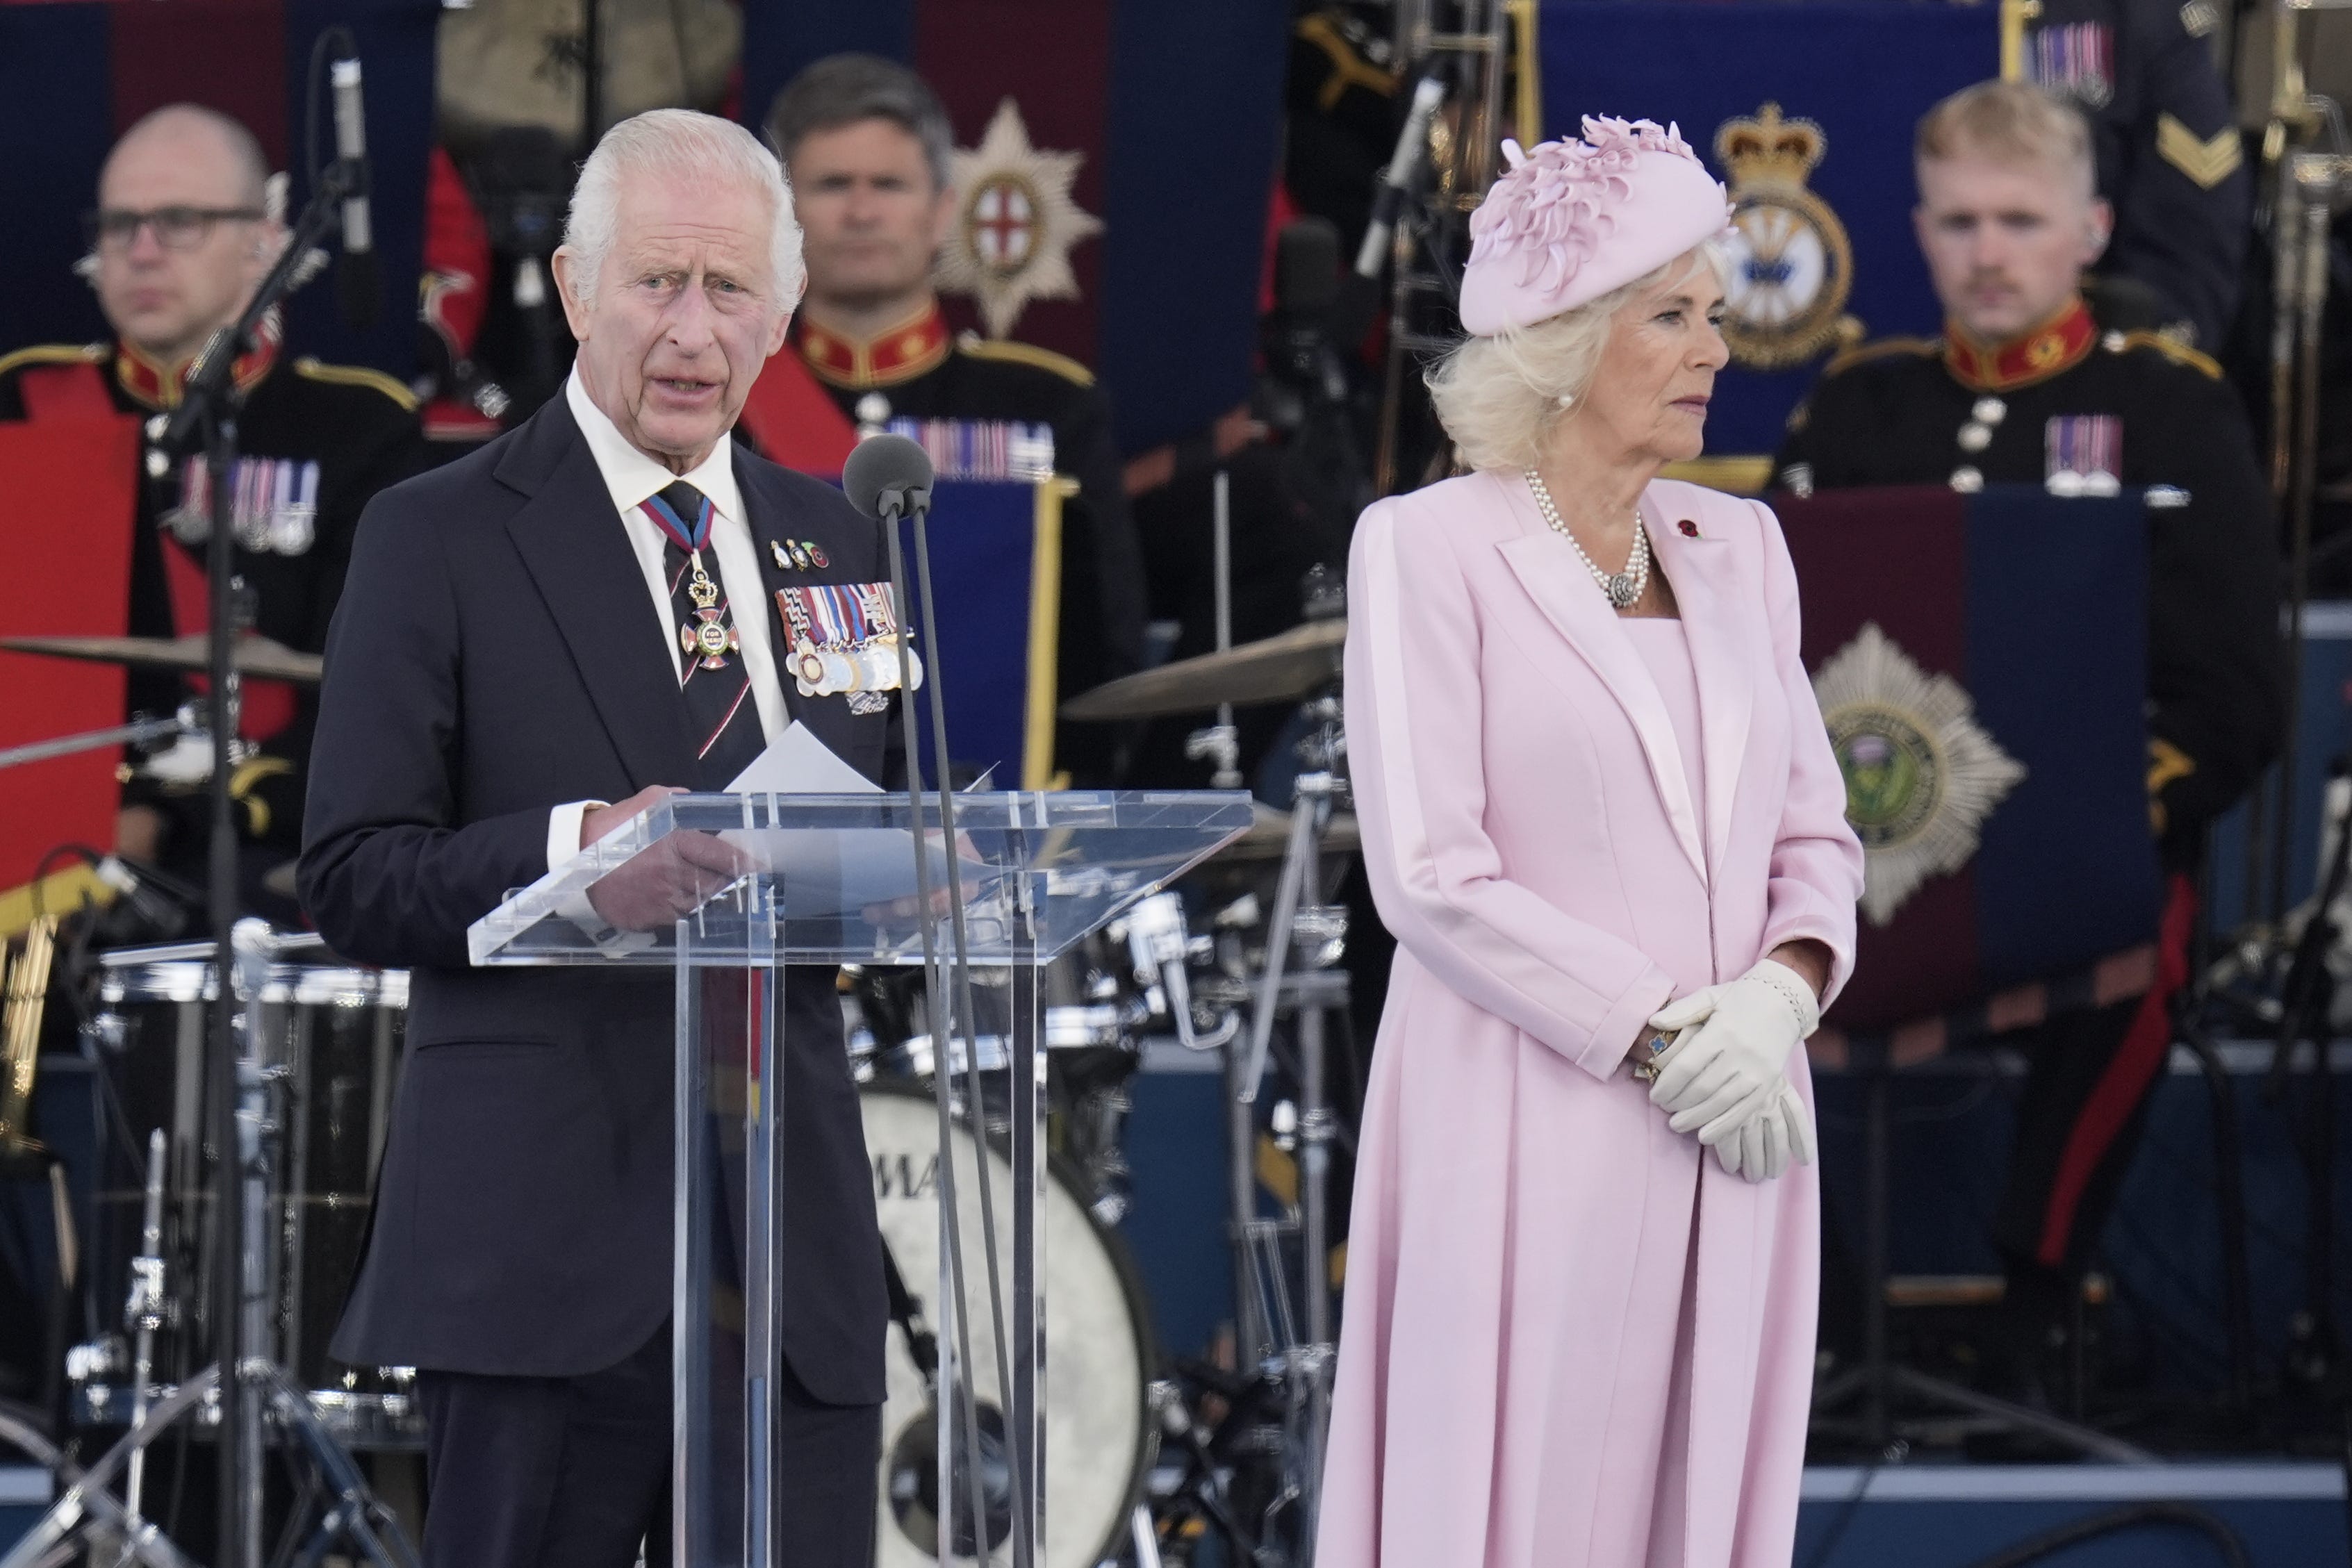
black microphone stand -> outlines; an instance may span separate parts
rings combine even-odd
[[[234,746],[240,720],[240,691],[232,653],[242,618],[234,564],[233,495],[241,395],[235,382],[235,364],[253,345],[265,315],[293,292],[307,254],[337,226],[343,201],[366,192],[365,164],[341,158],[326,166],[277,261],[236,320],[215,334],[199,357],[174,411],[161,421],[152,446],[164,453],[204,451],[208,489],[208,705],[214,754],[210,781],[209,914],[215,985],[207,1033],[208,1133],[215,1154],[213,1201],[218,1265],[211,1305],[219,1367],[218,1513],[220,1568],[258,1568],[262,1405],[246,1385],[244,1249],[263,1240],[244,1236],[236,988],[232,972],[233,932],[240,913],[239,850],[230,789]]]

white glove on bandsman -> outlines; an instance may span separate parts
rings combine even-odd
[[[1693,992],[1652,1017],[1651,1028],[1675,1036],[1674,1045],[1658,1057],[1651,1096],[1677,1133],[1696,1133],[1701,1143],[1714,1148],[1726,1169],[1757,1181],[1780,1176],[1791,1157],[1809,1164],[1815,1151],[1811,1121],[1784,1075],[1788,1055],[1820,1025],[1820,1009],[1810,985],[1790,967],[1766,958],[1735,981]]]

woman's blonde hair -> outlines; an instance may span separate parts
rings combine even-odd
[[[1453,442],[1461,465],[1474,470],[1518,470],[1535,466],[1553,424],[1589,390],[1600,362],[1614,313],[1636,296],[1684,275],[1696,260],[1710,267],[1719,285],[1727,281],[1730,264],[1718,241],[1710,239],[1642,277],[1561,314],[1523,328],[1464,339],[1429,368],[1424,377],[1437,418]]]

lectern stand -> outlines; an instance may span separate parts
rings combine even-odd
[[[956,1035],[1003,1034],[1013,1191],[998,1199],[1008,1389],[1000,1383],[982,1236],[961,1235],[973,1367],[959,1367],[947,1247],[932,1318],[941,1344],[941,1409],[965,1378],[1001,1421],[1021,1537],[1053,1552],[1045,1505],[1044,1062],[1037,970],[1082,937],[1248,829],[1253,811],[1241,792],[1006,792],[957,796],[953,853],[940,829],[936,797],[916,810],[903,795],[680,795],[665,801],[485,915],[468,933],[476,966],[634,964],[671,967],[676,992],[673,1562],[694,1568],[769,1568],[780,1530],[771,1445],[781,1301],[832,1282],[779,1276],[778,1223],[793,1201],[782,1178],[784,988],[816,982],[787,966],[920,965],[924,947],[915,857],[919,841],[935,891],[953,873],[962,888],[975,1007],[994,1018],[957,1021]],[[605,927],[587,896],[592,885],[675,833],[713,834],[738,850],[744,873],[667,931],[627,934]],[[965,1516],[961,1483],[948,1485],[950,1443],[939,1443],[941,1539]],[[936,951],[951,955],[944,904],[932,914]]]

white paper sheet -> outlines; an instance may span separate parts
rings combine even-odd
[[[879,793],[879,788],[840,758],[801,722],[796,720],[727,787],[727,793],[835,794]]]

